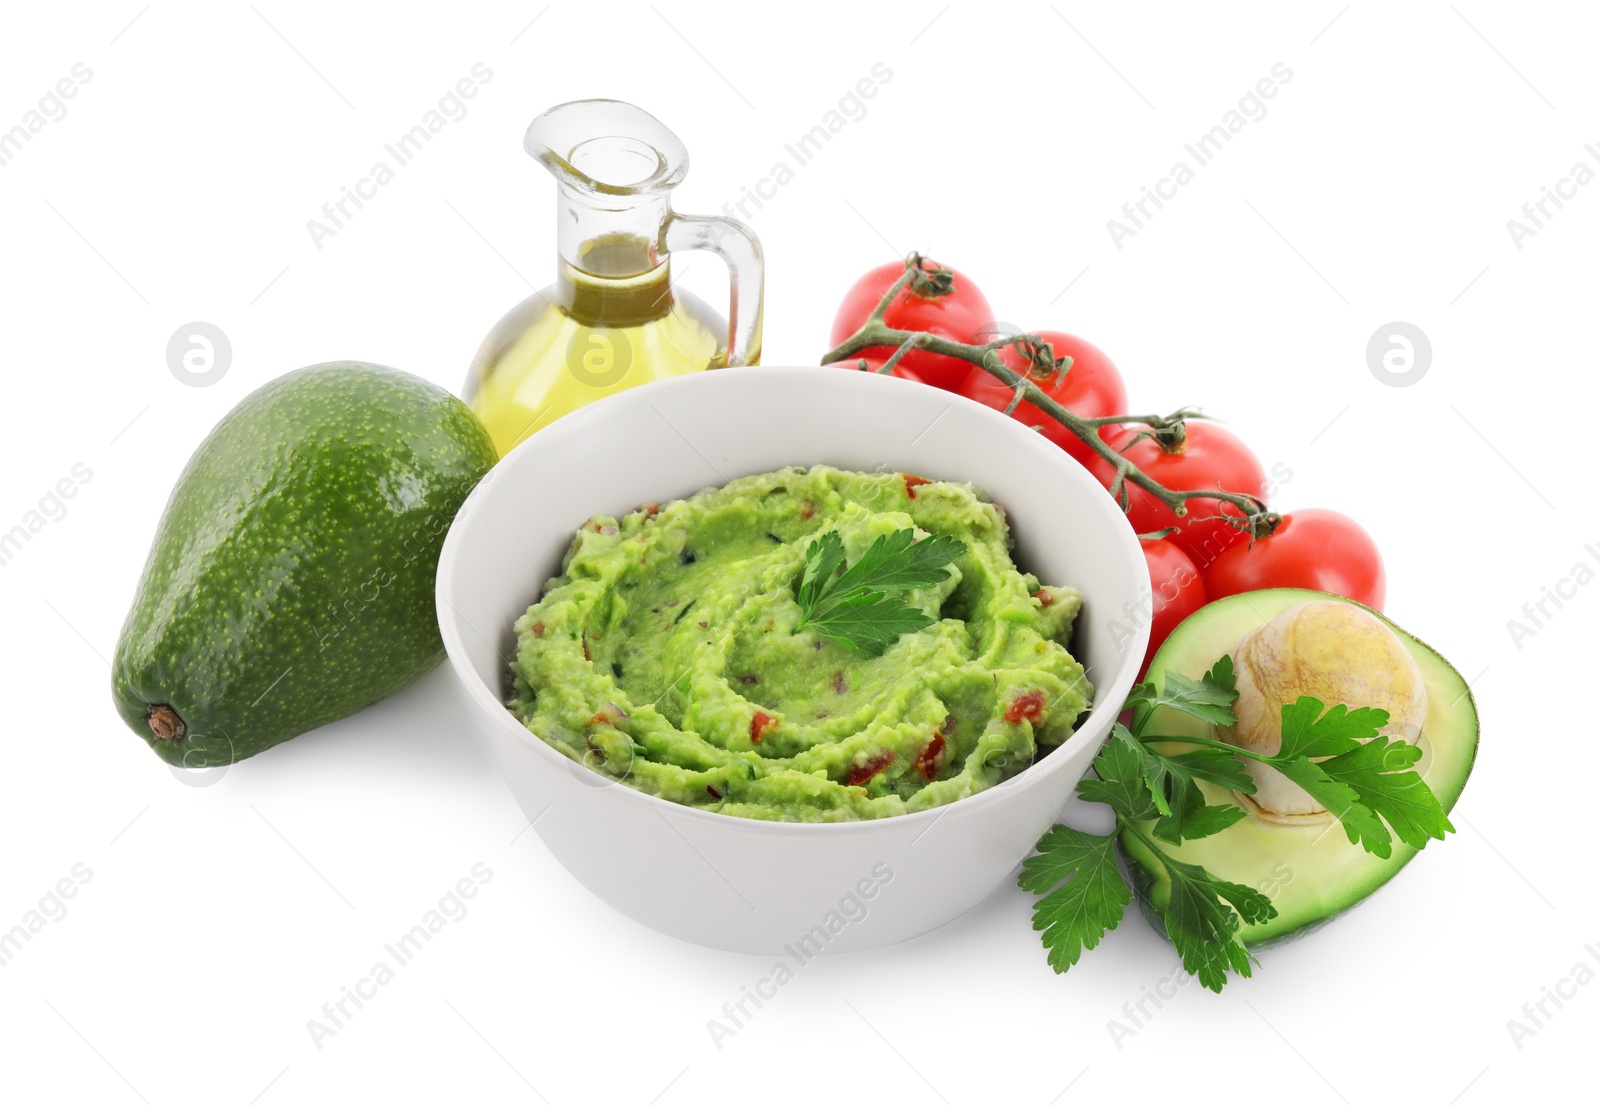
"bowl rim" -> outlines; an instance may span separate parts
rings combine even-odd
[[[1081,738],[1094,732],[1105,718],[1108,731],[1138,677],[1138,666],[1148,643],[1150,623],[1139,623],[1127,645],[1122,667],[1107,684],[1093,688],[1090,710],[1067,739],[1011,778],[969,796],[922,810],[879,818],[815,822],[789,822],[725,814],[683,804],[639,790],[570,759],[518,720],[469,664],[455,622],[466,623],[452,603],[450,584],[474,518],[485,510],[474,488],[452,519],[440,554],[435,583],[436,614],[449,663],[474,703],[489,711],[494,723],[554,770],[562,770],[598,789],[621,788],[624,805],[652,807],[664,817],[678,816],[725,830],[802,837],[828,836],[824,831],[901,828],[911,824],[936,822],[955,807],[967,812],[1002,804],[1014,793],[1052,773],[1051,762]],[[512,449],[479,483],[479,488],[491,481],[496,470],[550,442],[553,430],[563,434],[609,418],[610,410],[620,404],[647,405],[658,394],[684,388],[715,389],[705,383],[733,373],[769,376],[774,382],[798,378],[855,389],[930,390],[938,388],[882,374],[851,373],[844,368],[787,364],[732,368],[677,376],[643,384],[590,403],[555,420]],[[1004,413],[963,396],[940,390],[952,407],[963,408],[1016,442],[1019,451],[1033,456],[1071,481],[1104,495],[1107,507],[1118,507],[1089,471],[1057,446]],[[1118,510],[1121,527],[1109,530],[1133,566],[1143,566],[1139,540],[1126,516]],[[1116,692],[1115,704],[1100,700],[1101,691]],[[868,380],[891,385],[867,387]]]

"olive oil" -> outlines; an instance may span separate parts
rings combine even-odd
[[[540,428],[585,405],[631,387],[679,374],[758,362],[761,341],[762,261],[759,243],[744,225],[718,217],[687,216],[672,211],[669,193],[687,172],[687,153],[674,135],[647,113],[621,102],[597,100],[558,105],[533,121],[524,145],[558,179],[557,282],[507,312],[484,340],[470,370],[465,394],[502,455]],[[730,270],[730,321],[672,283],[670,251],[708,250],[722,257]]]

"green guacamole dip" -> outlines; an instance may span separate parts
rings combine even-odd
[[[658,507],[651,504],[621,519],[597,515],[578,531],[559,575],[519,622],[511,709],[533,733],[578,762],[637,789],[693,807],[750,818],[792,821],[835,821],[896,815],[953,802],[999,783],[1069,736],[1092,693],[1081,668],[1065,647],[1082,599],[1071,587],[1045,587],[1013,564],[1005,515],[970,485],[815,466],[752,476]],[[877,537],[907,528],[962,540],[968,547],[946,581],[905,595],[936,623],[902,637],[877,658],[863,659],[811,631],[793,632],[801,617],[795,594],[811,538],[835,529],[853,563]]]

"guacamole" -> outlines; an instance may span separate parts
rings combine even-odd
[[[1028,766],[1041,748],[1066,740],[1091,697],[1084,672],[1065,647],[1082,599],[1071,587],[1045,587],[1013,565],[1005,513],[969,485],[893,473],[857,473],[821,466],[750,476],[669,504],[645,506],[621,519],[594,516],[577,533],[559,575],[515,626],[518,642],[509,707],[533,733],[568,756],[631,787],[690,806],[754,819],[828,821],[883,817],[942,805],[989,788]],[[935,623],[901,637],[879,656],[864,659],[810,630],[795,633],[801,615],[795,594],[810,540],[830,530],[839,533],[851,564],[880,536],[908,528],[951,537],[967,545],[944,582],[903,595]]]

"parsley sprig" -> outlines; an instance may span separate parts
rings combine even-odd
[[[829,531],[814,539],[807,549],[804,571],[795,595],[802,614],[795,631],[810,629],[867,659],[880,654],[903,635],[930,626],[934,619],[896,594],[947,580],[950,564],[967,552],[966,544],[950,537],[931,535],[918,542],[912,528],[878,536],[855,563],[846,566],[843,540],[837,531]]]
[[[1242,760],[1249,757],[1284,774],[1325,807],[1341,824],[1350,842],[1383,859],[1391,855],[1394,837],[1418,849],[1454,830],[1441,805],[1414,767],[1422,755],[1418,747],[1385,735],[1386,710],[1327,705],[1306,695],[1282,709],[1282,743],[1279,753],[1266,757],[1210,736],[1169,736],[1152,731],[1156,709],[1174,709],[1216,726],[1233,725],[1237,692],[1232,661],[1226,655],[1198,681],[1168,671],[1161,691],[1148,681],[1134,688],[1124,708],[1130,712],[1129,725],[1116,724],[1093,764],[1096,775],[1077,784],[1080,798],[1109,805],[1117,821],[1113,833],[1095,836],[1058,824],[1046,833],[1021,871],[1019,886],[1043,897],[1034,904],[1033,920],[1055,971],[1065,972],[1119,923],[1132,893],[1116,862],[1116,841],[1123,834],[1143,844],[1165,872],[1170,891],[1162,922],[1186,969],[1212,991],[1221,991],[1230,971],[1249,978],[1255,961],[1238,938],[1243,925],[1267,922],[1279,913],[1265,894],[1173,857],[1161,847],[1214,835],[1246,816],[1238,806],[1206,804],[1199,780],[1251,795],[1257,789]]]

